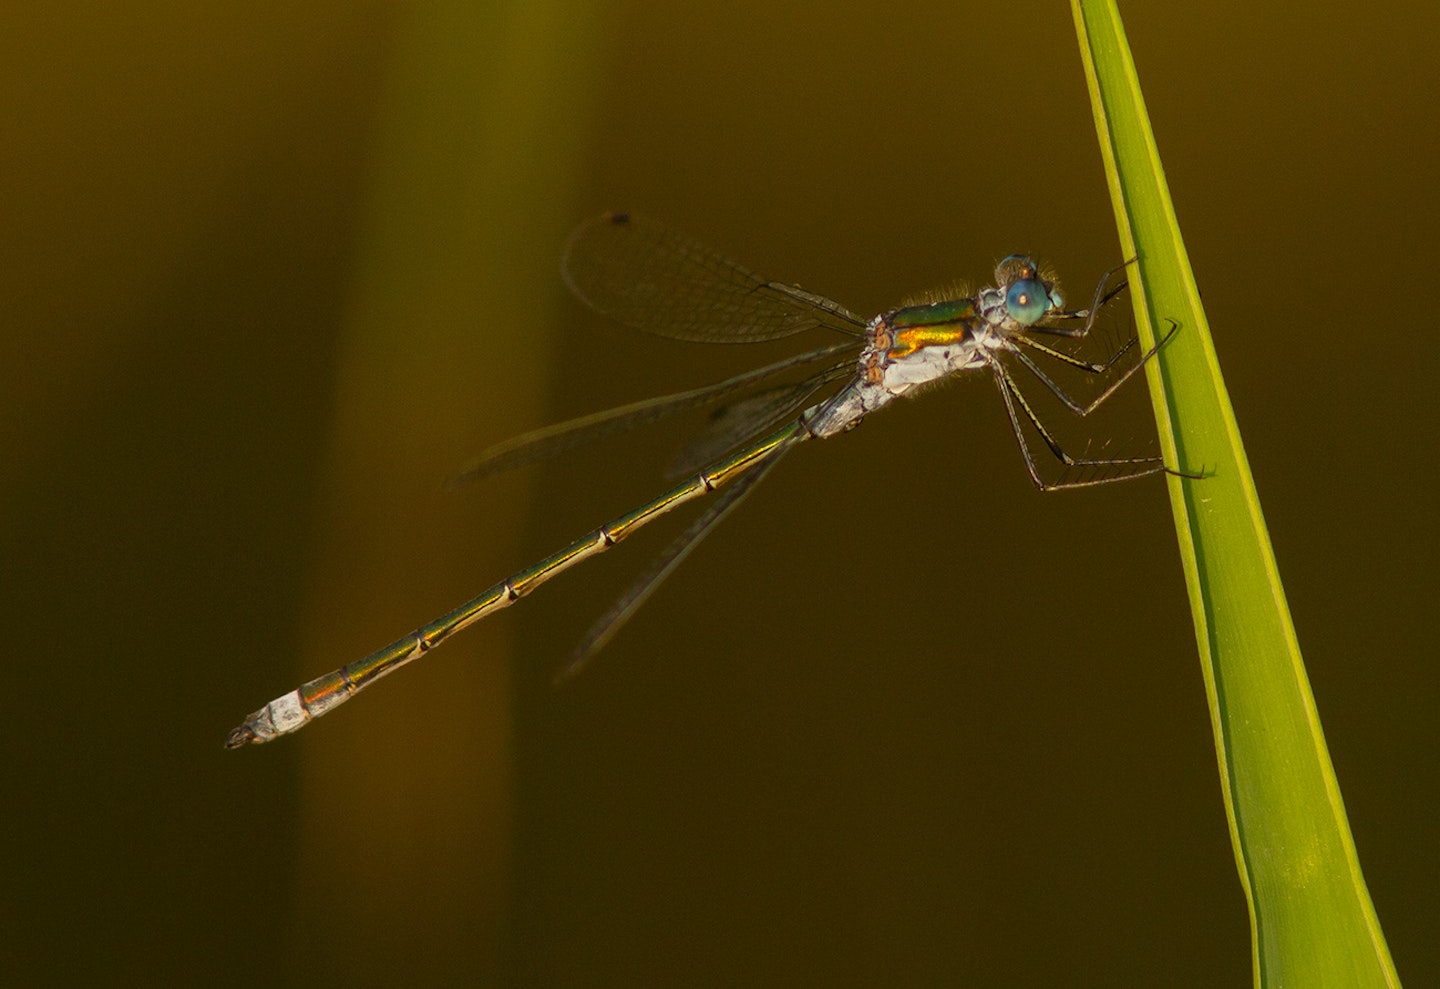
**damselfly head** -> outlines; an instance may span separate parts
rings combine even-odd
[[[1005,294],[1006,311],[1018,324],[1029,326],[1046,316],[1064,310],[1063,296],[1048,271],[1042,272],[1030,257],[1010,254],[997,265],[995,273],[997,285]]]

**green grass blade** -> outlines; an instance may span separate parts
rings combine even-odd
[[[1125,34],[1113,0],[1071,0],[1123,249],[1139,259],[1130,276],[1137,322],[1145,346],[1173,320],[1180,329],[1146,370],[1166,462],[1209,475],[1200,480],[1169,477],[1169,488],[1213,726],[1224,797],[1240,877],[1250,910],[1256,985],[1266,986],[1397,986],[1397,976],[1363,879],[1255,489],[1166,185]]]

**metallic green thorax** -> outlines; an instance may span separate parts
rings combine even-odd
[[[893,311],[886,320],[891,327],[898,330],[909,327],[932,326],[939,324],[973,321],[977,315],[973,300],[968,298],[960,298],[919,305],[907,306]]]

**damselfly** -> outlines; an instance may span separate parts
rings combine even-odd
[[[1162,340],[1086,404],[1071,397],[1036,362],[1037,355],[1097,376],[1110,371],[1135,342],[1131,340],[1103,362],[1086,361],[1040,342],[1036,336],[1084,338],[1101,308],[1125,286],[1107,287],[1124,265],[1103,275],[1087,309],[1068,310],[1053,278],[1026,256],[1009,255],[995,269],[995,284],[970,297],[930,299],[883,312],[868,321],[825,297],[763,278],[655,222],[614,212],[581,226],[568,241],[562,268],[567,285],[588,305],[630,327],[669,338],[708,343],[750,343],[773,340],[813,329],[839,335],[841,341],[705,387],[636,403],[532,432],[492,448],[455,478],[456,483],[470,482],[685,410],[731,398],[673,465],[672,476],[688,478],[658,497],[597,529],[371,655],[305,684],[255,712],[228,736],[227,747],[267,742],[331,710],[376,680],[423,655],[464,627],[512,603],[571,566],[608,549],[642,526],[686,502],[723,488],[715,502],[686,528],[586,636],[562,675],[570,675],[611,637],[700,540],[798,444],[842,434],[901,395],[966,371],[988,369],[997,385],[1030,476],[1040,490],[1088,486],[1173,471],[1156,458],[1082,459],[1067,454],[1018,388],[1014,370],[1024,368],[1074,414],[1088,416],[1155,354]],[[1056,482],[1043,480],[1026,434],[1027,422],[1068,473]],[[760,387],[763,382],[802,367],[808,371],[800,380]],[[829,397],[811,400],[835,384]]]

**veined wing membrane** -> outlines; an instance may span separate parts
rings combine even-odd
[[[744,397],[715,411],[703,430],[689,441],[665,470],[666,479],[674,479],[694,473],[754,436],[797,413],[816,392],[833,382],[853,376],[853,362],[848,362],[825,370],[802,381],[774,386]]]
[[[697,407],[712,403],[783,371],[856,349],[852,340],[785,359],[713,384],[675,394],[644,400],[542,428],[493,446],[447,481],[447,487],[459,487],[507,470],[531,464]]]
[[[797,431],[795,438],[780,445],[753,468],[722,491],[715,501],[678,536],[667,547],[593,626],[573,653],[570,661],[555,677],[556,682],[564,682],[576,674],[618,631],[710,531],[722,521],[773,468],[786,453],[804,438],[804,433]]]
[[[711,343],[750,343],[777,339],[819,327],[856,337],[862,334],[867,321],[832,300],[791,285],[770,281],[659,223],[628,213],[606,213],[580,227],[569,240],[562,263],[562,275],[573,292],[590,307],[632,328],[673,339]]]

